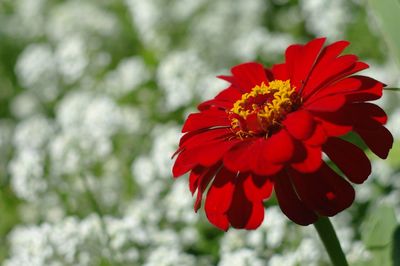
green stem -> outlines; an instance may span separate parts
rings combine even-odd
[[[345,255],[342,250],[341,246],[334,229],[328,217],[320,217],[314,224],[317,231],[334,266],[348,266]]]
[[[395,91],[400,92],[400,88],[383,88],[383,90],[388,91]]]

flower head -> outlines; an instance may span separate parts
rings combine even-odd
[[[370,161],[362,150],[341,137],[350,132],[355,132],[375,154],[382,158],[386,158],[393,142],[392,134],[383,126],[387,119],[385,112],[378,105],[367,102],[381,98],[383,83],[368,77],[354,74],[369,67],[354,55],[340,55],[349,43],[343,40],[324,47],[325,38],[320,38],[303,45],[295,44],[287,48],[284,63],[274,65],[269,69],[256,62],[240,64],[231,69],[232,76],[219,76],[230,84],[214,98],[199,105],[197,113],[190,114],[183,127],[183,132],[173,170],[174,177],[178,177],[190,171],[189,179],[191,193],[197,192],[194,210],[200,209],[203,193],[208,189],[205,201],[205,212],[210,222],[225,231],[231,226],[236,228],[255,229],[260,225],[264,217],[263,201],[269,198],[274,189],[280,207],[287,217],[301,225],[307,225],[315,222],[319,216],[333,216],[351,205],[356,194],[350,183],[362,184],[372,171]],[[333,170],[322,158],[324,152],[339,170]]]

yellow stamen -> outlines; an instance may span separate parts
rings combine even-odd
[[[291,87],[290,80],[283,81],[281,80],[275,80],[268,83],[268,85],[262,83],[254,87],[250,92],[243,94],[240,100],[236,101],[230,111],[232,128],[241,139],[244,136],[251,135],[255,133],[245,129],[240,121],[246,121],[249,115],[253,114],[257,114],[257,119],[263,131],[267,132],[269,127],[278,124],[282,119],[282,117],[292,110],[293,106],[297,101],[297,94],[295,88]]]

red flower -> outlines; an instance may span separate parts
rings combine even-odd
[[[256,229],[264,218],[263,201],[269,198],[274,188],[281,210],[292,220],[301,225],[307,225],[315,222],[319,216],[333,216],[351,205],[356,194],[348,181],[358,184],[364,183],[371,171],[371,163],[361,149],[340,137],[352,131],[358,134],[372,152],[382,158],[386,158],[393,142],[392,134],[383,126],[388,118],[379,106],[366,102],[380,98],[384,84],[369,77],[353,74],[367,68],[367,64],[359,61],[355,55],[340,55],[349,42],[340,41],[322,48],[326,39],[316,39],[304,45],[292,45],[286,49],[286,63],[274,65],[271,69],[264,68],[261,64],[252,62],[238,65],[231,69],[232,75],[218,77],[230,83],[229,87],[222,91],[213,99],[202,103],[198,106],[199,112],[190,114],[183,127],[183,132],[173,170],[174,177],[178,177],[190,171],[190,192],[197,192],[195,211],[200,207],[203,193],[209,187],[205,202],[205,212],[210,222],[225,231],[231,226],[237,228]],[[322,153],[326,154],[346,178],[340,175],[322,160]]]

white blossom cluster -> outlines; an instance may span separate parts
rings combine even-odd
[[[193,210],[194,197],[189,193],[187,175],[174,181],[171,172],[173,154],[178,144],[182,122],[200,101],[214,97],[227,84],[214,76],[228,73],[231,65],[246,61],[260,61],[269,64],[282,60],[285,48],[292,43],[305,41],[310,36],[326,36],[332,40],[346,37],[346,28],[352,21],[349,12],[361,6],[355,1],[299,1],[298,5],[286,0],[263,1],[219,0],[130,0],[112,1],[102,0],[66,1],[44,0],[5,0],[0,3],[0,40],[0,49],[9,52],[11,60],[0,60],[0,192],[1,207],[10,203],[12,211],[0,209],[0,229],[0,236],[7,241],[0,248],[0,262],[7,266],[122,265],[167,266],[205,266],[326,265],[328,258],[313,227],[301,227],[289,221],[276,204],[266,207],[264,223],[255,231],[231,230],[225,233],[211,227],[201,209],[197,215]],[[366,183],[356,187],[358,193],[354,207],[332,219],[350,263],[362,263],[371,257],[360,237],[359,224],[351,217],[363,206],[377,207],[375,199],[379,197],[395,206],[400,206],[400,183],[394,177],[398,176],[399,163],[390,158],[385,162],[373,160],[374,173]],[[370,75],[394,84],[399,82],[392,60],[367,59],[372,65]],[[400,110],[392,107],[394,97],[380,102],[393,112],[388,125],[397,140],[400,136],[398,125]],[[390,188],[388,195],[382,196],[383,188]],[[0,58],[8,58],[0,51]],[[400,207],[396,213],[400,220]]]

